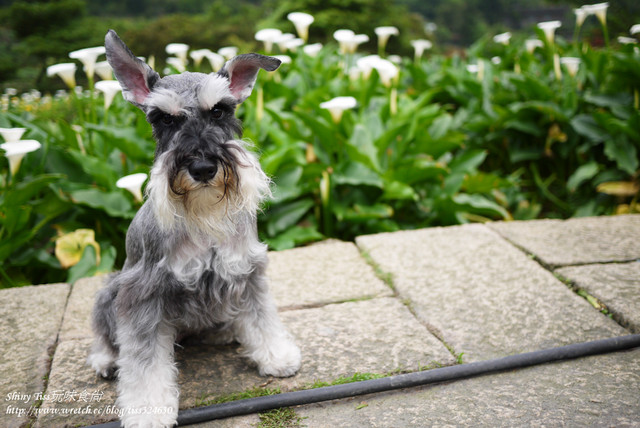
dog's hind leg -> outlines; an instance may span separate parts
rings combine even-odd
[[[118,349],[115,343],[116,334],[115,329],[116,316],[114,302],[117,292],[115,287],[108,285],[97,292],[94,305],[92,325],[95,337],[87,362],[96,372],[100,376],[106,379],[113,379],[116,374],[116,361],[118,354]]]

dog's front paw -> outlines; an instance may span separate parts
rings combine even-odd
[[[121,409],[122,413],[121,421],[124,428],[171,428],[175,426],[177,422],[177,409],[173,409],[168,407],[130,407]]]
[[[270,344],[269,348],[261,352],[254,353],[255,359],[258,365],[259,372],[261,376],[289,377],[295,375],[301,364],[301,353],[297,345],[292,341],[288,339],[281,340]]]

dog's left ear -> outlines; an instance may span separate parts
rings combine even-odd
[[[276,70],[282,62],[276,58],[252,53],[239,55],[226,62],[222,69],[217,74],[228,78],[230,82],[230,90],[232,94],[239,102],[243,102],[251,93],[255,83],[260,68],[270,71]]]

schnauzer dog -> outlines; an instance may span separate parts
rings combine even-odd
[[[174,342],[187,335],[217,332],[221,342],[236,340],[242,345],[245,355],[257,365],[260,374],[285,377],[294,375],[300,367],[301,353],[280,321],[265,278],[267,259],[266,247],[257,238],[256,213],[262,200],[270,194],[269,180],[245,142],[238,139],[241,132],[240,122],[234,115],[235,107],[250,95],[260,68],[271,72],[280,66],[278,59],[257,54],[239,55],[228,61],[219,72],[208,74],[187,72],[162,78],[143,61],[136,57],[111,29],[105,37],[106,55],[126,99],[145,113],[157,143],[154,162],[146,192],[147,200],[131,223],[126,240],[127,257],[122,271],[111,275],[96,297],[93,318],[94,342],[87,362],[102,378],[118,377],[118,405],[124,427],[170,427],[176,423],[178,410],[177,370],[174,361]]]

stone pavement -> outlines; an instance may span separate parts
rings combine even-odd
[[[238,345],[220,346],[195,345],[177,349],[182,408],[192,408],[231,394],[261,388],[278,389],[283,392],[311,387],[316,382],[331,382],[357,374],[393,374],[490,359],[529,351],[640,332],[640,214],[611,217],[477,224],[362,236],[353,243],[331,241],[292,250],[270,253],[269,281],[284,323],[295,337],[304,355],[301,371],[289,379],[261,378],[238,354]],[[293,410],[301,426],[318,427],[495,426],[640,426],[640,348],[434,385],[297,407]],[[73,427],[114,420],[115,384],[98,379],[84,363],[92,340],[89,319],[94,295],[104,278],[96,277],[78,281],[74,286],[59,284],[0,290],[0,396],[0,427]],[[253,426],[261,421],[257,414],[198,424],[199,428]]]

